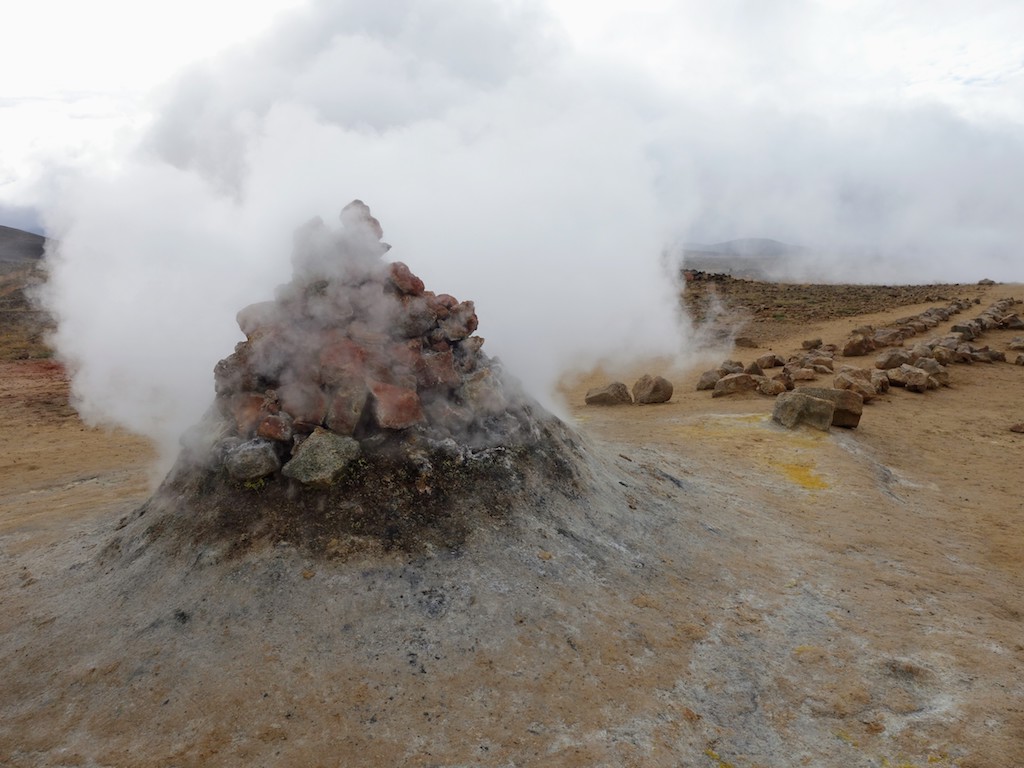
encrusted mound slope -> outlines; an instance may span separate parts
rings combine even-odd
[[[158,491],[133,517],[145,521],[146,538],[165,537],[182,545],[227,537],[233,548],[246,549],[261,541],[297,543],[319,552],[339,554],[366,546],[411,549],[429,545],[458,547],[475,526],[507,516],[516,505],[536,505],[549,492],[578,495],[579,442],[571,430],[532,401],[483,349],[474,303],[431,292],[402,262],[385,263],[381,227],[362,201],[354,201],[341,212],[342,227],[334,231],[317,218],[296,233],[293,281],[278,288],[275,299],[249,306],[237,313],[246,340],[214,367],[215,402],[202,421],[185,434],[180,458]]]

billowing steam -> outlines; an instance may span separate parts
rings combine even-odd
[[[530,4],[474,0],[314,1],[260,41],[188,70],[170,86],[141,146],[125,153],[115,171],[70,182],[47,216],[50,234],[60,239],[49,302],[60,317],[59,350],[76,371],[75,392],[84,414],[157,437],[169,447],[210,401],[213,365],[241,338],[233,321],[236,308],[271,296],[274,286],[287,280],[291,231],[315,214],[332,221],[343,202],[361,197],[386,224],[393,253],[431,284],[476,300],[488,347],[541,398],[564,368],[610,356],[682,353],[673,284],[659,256],[668,244],[760,235],[807,246],[809,258],[829,260],[835,280],[894,281],[1021,279],[1017,247],[1024,238],[1024,198],[1015,190],[1024,173],[1024,138],[1012,121],[982,125],[923,98],[902,104],[805,86],[790,79],[803,54],[784,33],[798,23],[784,13],[748,26],[776,39],[777,49],[760,40],[741,61],[760,88],[734,95],[735,70],[709,68],[705,82],[688,72],[659,80],[615,61],[577,55],[550,18]],[[780,57],[783,49],[796,58],[791,70]],[[711,43],[700,54],[718,65]]]

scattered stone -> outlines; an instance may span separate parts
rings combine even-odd
[[[870,373],[871,383],[878,394],[883,394],[889,391],[891,384],[889,379],[885,371],[875,369]]]
[[[1015,351],[1020,351],[1024,350],[1024,338],[1020,337],[1015,337],[1008,343],[1008,349]]]
[[[813,381],[817,379],[818,375],[812,368],[798,368],[790,374],[792,381]]]
[[[1016,433],[1024,433],[1024,422],[1018,423],[1011,426],[1009,428],[1010,431]]]
[[[349,463],[359,456],[361,450],[359,442],[350,437],[339,435],[318,427],[313,433],[300,444],[293,458],[282,469],[284,475],[312,487],[325,488],[330,487],[341,477]]]
[[[758,343],[749,337],[737,337],[734,342],[735,347],[748,348],[758,348]]]
[[[1000,327],[1016,330],[1024,329],[1024,321],[1018,314],[1014,313],[1003,318],[1000,322]]]
[[[822,339],[820,338],[813,339],[803,340],[801,344],[802,349],[806,350],[810,350],[815,349],[822,346]]]
[[[668,402],[671,398],[673,393],[673,384],[661,376],[651,376],[645,373],[634,385],[632,390],[634,402],[638,404],[652,404]]]
[[[626,404],[631,404],[633,401],[626,385],[621,382],[613,382],[603,387],[588,390],[585,396],[585,403],[588,405],[599,405],[608,406]]]
[[[794,428],[801,425],[805,425],[823,431],[829,431],[833,419],[834,405],[830,400],[820,398],[798,391],[781,393],[775,400],[772,416],[773,421],[787,428]]]
[[[986,278],[978,281],[978,286],[989,286],[994,285],[997,283],[991,279]]]
[[[1016,365],[1024,366],[1024,354],[1020,354],[1015,358],[1014,363]]]
[[[720,379],[714,386],[713,397],[720,397],[745,392],[751,392],[756,390],[758,386],[758,379],[749,374],[743,373],[736,373],[727,375]]]
[[[709,390],[714,389],[715,384],[722,378],[722,374],[717,370],[711,370],[703,372],[698,381],[696,388],[697,391]]]
[[[755,362],[750,363],[744,370],[744,374],[745,373],[756,376],[763,376],[764,374],[763,369]]]
[[[832,425],[841,427],[854,428],[858,426],[863,410],[863,397],[857,392],[850,390],[815,387],[803,387],[796,389],[795,393],[808,395],[812,397],[830,401],[834,406],[832,421]]]

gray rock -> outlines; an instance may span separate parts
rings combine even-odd
[[[1015,337],[1008,343],[1008,349],[1016,351],[1024,351],[1024,337]]]
[[[756,376],[764,376],[764,371],[756,361],[751,363],[744,369],[744,373]]]
[[[718,371],[722,377],[731,374],[740,373],[744,373],[744,366],[740,361],[726,360],[719,366]]]
[[[834,406],[831,401],[815,397],[799,391],[781,393],[776,399],[773,410],[772,420],[787,428],[794,428],[801,425],[805,425],[823,431],[829,431],[833,418]]]
[[[275,473],[282,465],[272,442],[261,438],[257,438],[242,443],[229,450],[225,456],[224,465],[228,473],[235,481],[250,481],[259,479]]]
[[[651,376],[645,373],[634,385],[632,391],[634,401],[638,404],[652,404],[668,402],[671,398],[673,393],[673,384],[661,376]]]
[[[354,438],[336,434],[318,427],[312,434],[299,445],[293,458],[284,465],[283,474],[306,485],[322,488],[330,487],[338,480],[349,463],[360,455],[360,445]]]
[[[939,385],[948,387],[950,384],[950,377],[947,369],[936,360],[928,358],[922,358],[917,363],[917,367],[927,372]]]
[[[875,368],[882,370],[888,370],[893,368],[897,368],[901,365],[910,363],[910,356],[906,350],[897,348],[883,350],[875,359]]]
[[[852,390],[816,387],[801,387],[796,390],[796,393],[830,401],[833,405],[834,410],[831,425],[842,427],[853,428],[858,426],[863,410],[863,397],[857,392]]]
[[[877,394],[883,394],[889,391],[891,384],[886,372],[881,370],[875,370],[871,372],[871,382]]]
[[[822,339],[818,338],[813,339],[803,340],[801,345],[802,349],[808,350],[815,349],[822,346]]]
[[[1014,361],[1014,364],[1024,366],[1024,354],[1018,354]]]
[[[631,404],[633,401],[626,385],[621,382],[612,382],[604,387],[588,390],[585,396],[585,403],[588,405],[602,405],[607,406],[625,404]]]

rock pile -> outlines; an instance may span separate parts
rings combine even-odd
[[[381,259],[389,249],[379,223],[360,200],[341,211],[342,228],[333,230],[318,218],[296,232],[292,281],[277,289],[275,299],[248,306],[238,313],[237,321],[246,338],[214,368],[215,404],[201,422],[182,437],[183,451],[163,490],[175,490],[197,508],[222,517],[225,506],[248,507],[255,517],[283,514],[289,508],[300,517],[334,505],[331,514],[357,529],[395,537],[414,519],[418,525],[453,516],[453,493],[494,487],[489,500],[472,502],[483,509],[521,485],[516,460],[547,463],[545,470],[564,471],[571,432],[527,397],[496,361],[481,351],[485,340],[475,334],[479,323],[473,302],[430,291],[405,264]],[[241,491],[263,491],[266,503],[256,504]],[[307,519],[318,530],[323,521]]]
[[[712,390],[713,398],[751,391],[772,397],[797,388],[803,397],[788,397],[777,406],[776,421],[787,425],[799,423],[817,424],[824,419],[825,407],[805,400],[810,396],[831,401],[839,420],[830,423],[839,426],[857,426],[862,406],[895,385],[916,393],[951,385],[948,364],[1006,361],[1005,352],[972,343],[985,331],[996,328],[1015,328],[1024,323],[1018,315],[1009,311],[1019,300],[1008,298],[996,302],[972,320],[956,324],[943,336],[936,336],[909,346],[902,346],[907,340],[934,327],[972,305],[966,300],[958,300],[945,307],[934,307],[879,329],[867,326],[856,329],[842,347],[842,357],[858,357],[880,349],[871,369],[835,363],[839,347],[814,339],[803,341],[801,350],[785,360],[773,353],[765,354],[745,366],[740,361],[726,360],[717,368],[701,373],[696,390]],[[798,382],[815,381],[820,376],[832,376],[832,388],[797,387]],[[838,399],[855,395],[858,401],[847,409],[837,407]],[[1016,339],[1009,344],[1010,349],[1024,349],[1024,339]],[[781,367],[781,372],[769,376],[766,371]],[[1024,354],[1014,362],[1024,364]]]

